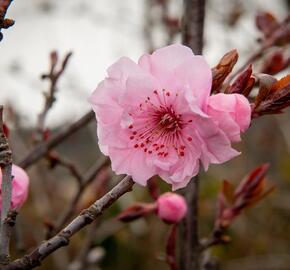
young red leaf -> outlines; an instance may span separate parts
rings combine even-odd
[[[143,217],[150,212],[154,211],[156,209],[156,205],[155,204],[137,203],[135,204],[121,212],[116,218],[121,221],[124,222],[130,222],[140,218]]]
[[[9,130],[8,126],[4,123],[3,124],[3,130],[4,134],[6,137],[7,139],[9,135]]]
[[[260,71],[261,73],[265,73],[270,75],[274,75],[279,72],[281,71],[289,65],[289,59],[285,59],[285,58],[282,52],[280,50],[271,54],[266,57]]]
[[[213,68],[212,69],[213,78],[212,87],[212,92],[215,92],[219,90],[222,84],[226,78],[230,73],[232,70],[238,59],[238,54],[236,50],[232,50],[224,55],[219,62],[218,65]]]
[[[273,84],[270,90],[270,94],[268,95],[266,99],[261,102],[254,108],[252,112],[252,116],[253,118],[267,114],[274,114],[281,113],[283,109],[289,106],[290,106],[290,75],[288,75],[280,80]]]
[[[228,93],[236,93],[241,94],[248,86],[249,81],[251,80],[252,70],[252,65],[249,65],[244,71],[240,73],[238,77],[236,78],[231,86],[230,85],[226,91]]]
[[[278,91],[288,86],[289,86],[290,82],[290,74],[287,75],[274,83],[271,88],[271,93],[277,92]]]
[[[270,75],[264,74],[260,74],[262,75],[257,75],[257,76],[259,80],[259,91],[257,96],[255,100],[255,106],[257,106],[264,100],[268,97],[271,91],[271,89],[273,85],[277,80],[273,77]]]
[[[261,12],[263,13],[259,13],[256,17],[256,25],[259,30],[266,36],[267,36],[278,26],[278,22],[274,15],[268,12]]]
[[[245,87],[242,91],[241,94],[245,96],[246,97],[248,97],[252,90],[254,86],[256,81],[254,77],[251,77],[248,81]]]
[[[251,171],[241,182],[235,190],[233,195],[229,195],[233,197],[232,202],[229,206],[225,204],[225,198],[227,193],[232,192],[227,183],[228,182],[224,182],[222,190],[219,195],[218,206],[218,214],[216,222],[216,228],[224,229],[229,226],[234,219],[238,216],[247,208],[251,207],[259,201],[268,195],[274,190],[273,186],[267,189],[266,190],[265,183],[265,176],[269,166],[268,164],[264,164]]]
[[[223,183],[222,190],[222,194],[223,194],[225,199],[228,204],[232,204],[234,201],[234,188],[232,184],[226,180],[224,180]]]

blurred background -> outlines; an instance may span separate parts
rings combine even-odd
[[[137,61],[140,55],[162,46],[181,41],[180,22],[182,10],[182,0],[100,0],[96,1],[82,0],[30,0],[22,1],[14,0],[6,16],[15,20],[15,25],[4,32],[4,38],[0,45],[0,102],[10,109],[6,112],[7,124],[10,130],[10,141],[16,163],[24,157],[33,147],[37,118],[44,105],[44,94],[49,87],[48,83],[40,79],[41,75],[49,70],[50,61],[49,55],[52,50],[57,50],[62,58],[70,50],[73,54],[58,84],[57,99],[47,116],[46,127],[52,132],[75,121],[90,109],[87,98],[106,74],[106,69],[121,56],[127,56]],[[262,117],[254,121],[251,128],[243,137],[243,141],[235,146],[244,154],[221,166],[211,166],[207,174],[202,173],[200,211],[200,235],[206,237],[212,230],[215,216],[216,200],[223,178],[236,184],[250,170],[264,162],[270,162],[269,182],[278,188],[272,195],[239,218],[230,228],[231,244],[211,249],[211,254],[219,263],[219,269],[227,270],[238,269],[290,269],[290,127],[288,110],[283,115]],[[74,237],[70,246],[61,249],[45,260],[39,269],[82,269],[127,270],[168,269],[165,259],[165,241],[169,228],[153,215],[126,225],[115,220],[115,215],[135,201],[152,201],[147,188],[135,187],[133,192],[123,197],[94,224]],[[289,11],[289,0],[208,0],[206,12],[204,54],[211,66],[216,65],[221,57],[230,50],[236,48],[240,56],[237,67],[245,62],[248,56],[259,47],[258,40],[261,35],[255,25],[255,17],[259,11],[269,11],[279,19],[284,19]],[[45,237],[51,228],[67,209],[78,188],[77,182],[66,168],[52,164],[51,159],[46,158],[29,168],[28,172],[31,178],[30,197],[18,217],[14,245],[15,256],[19,256],[31,249]],[[92,122],[57,147],[57,155],[74,164],[83,174],[101,158],[97,144],[95,123]],[[109,187],[113,186],[120,178],[112,173],[106,166],[82,195],[72,216],[95,200]],[[159,182],[163,191],[170,190],[166,184]],[[278,79],[283,76],[283,72],[276,75]],[[254,71],[259,71],[259,64]]]

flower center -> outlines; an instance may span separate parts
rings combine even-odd
[[[185,150],[186,148],[184,139],[182,134],[182,130],[185,125],[182,115],[177,113],[174,107],[175,102],[178,97],[177,94],[172,97],[171,92],[163,90],[161,91],[154,90],[152,97],[147,97],[143,103],[140,103],[138,109],[129,114],[133,119],[133,124],[128,126],[130,139],[134,148],[138,148],[148,154],[155,154],[161,157],[166,157],[173,150],[182,158],[185,154]],[[186,140],[191,140],[191,137]]]
[[[181,124],[180,117],[178,117],[173,111],[171,112],[167,112],[160,117],[159,123],[161,128],[165,130],[163,131],[170,132],[174,132],[181,128]]]

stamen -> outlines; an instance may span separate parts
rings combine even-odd
[[[134,131],[133,128],[133,124],[128,126],[130,133],[129,138],[135,142],[134,148],[142,148],[144,153],[153,154],[153,153],[160,157],[166,157],[169,155],[170,149],[176,151],[179,156],[184,156],[186,147],[185,147],[182,134],[182,130],[186,123],[192,122],[192,120],[184,122],[181,115],[176,112],[175,106],[178,94],[174,95],[174,97],[169,99],[171,92],[164,89],[163,88],[161,93],[157,90],[153,90],[154,98],[147,96],[144,101],[139,104],[140,109],[137,111],[131,113],[134,123]],[[192,137],[187,137],[186,140],[191,141]]]

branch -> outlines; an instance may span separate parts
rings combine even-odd
[[[18,161],[19,166],[23,168],[27,168],[36,162],[41,158],[47,154],[47,152],[53,148],[73,134],[80,129],[85,126],[92,120],[94,119],[94,115],[93,111],[91,111],[87,113],[81,118],[72,124],[68,126],[64,127],[51,136],[47,141],[39,143],[32,149],[30,153],[28,153],[19,163]]]
[[[194,269],[199,270],[200,251],[198,229],[198,210],[199,188],[199,180],[197,176],[192,178],[186,188],[182,189],[180,193],[184,196],[187,202],[188,212],[186,216],[180,224],[179,233],[179,259],[180,269],[189,270]]]
[[[14,25],[14,20],[8,19],[5,18],[7,11],[10,5],[13,0],[0,0],[0,43],[3,38],[3,34],[1,33],[1,29],[7,29],[13,25]]]
[[[93,222],[96,218],[102,214],[104,210],[110,206],[120,197],[124,194],[132,190],[134,183],[130,176],[126,176],[110,191],[101,198],[93,203],[90,207],[81,212],[70,224],[52,238],[44,242],[29,254],[23,257],[12,262],[1,270],[28,270],[40,265],[45,258],[56,250],[64,246],[68,245],[71,237],[83,228]]]
[[[202,54],[203,42],[204,17],[205,15],[205,0],[184,0],[184,9],[182,37],[183,44],[191,48],[195,54]]]
[[[57,223],[53,231],[59,231],[69,220],[73,214],[78,203],[83,193],[86,188],[95,178],[98,174],[104,167],[108,165],[110,159],[103,157],[102,158],[98,160],[94,166],[90,169],[84,177],[83,181],[81,182],[77,191],[75,195],[72,199],[67,209],[63,215]]]
[[[66,159],[59,156],[56,152],[57,151],[49,151],[51,152],[47,153],[47,158],[50,163],[49,167],[52,169],[53,168],[58,165],[63,167],[66,168],[77,181],[78,184],[81,185],[83,181],[83,177],[79,170],[78,169],[75,164]]]
[[[186,188],[185,188],[180,192],[185,196],[188,207],[188,211],[187,215],[180,225],[179,232],[179,259],[180,269],[187,270],[193,269],[198,270],[200,263],[200,253],[198,229],[198,210],[199,180],[197,176],[190,180],[191,181]],[[191,48],[195,54],[201,54],[203,45],[203,34],[205,11],[205,0],[184,0],[184,7],[183,26],[182,37],[183,43]]]
[[[37,130],[40,134],[41,136],[44,131],[45,125],[45,120],[47,115],[49,111],[52,107],[55,101],[56,100],[55,95],[57,91],[57,84],[59,79],[63,73],[67,65],[69,60],[72,55],[72,52],[67,53],[63,61],[59,70],[55,70],[58,62],[58,55],[56,51],[52,51],[50,55],[50,72],[41,76],[42,79],[48,79],[50,84],[48,93],[44,93],[45,100],[45,104],[42,112],[39,114],[38,119],[37,126]]]
[[[0,264],[7,264],[9,261],[9,246],[11,230],[12,226],[10,213],[12,190],[12,174],[11,176],[12,168],[12,153],[9,147],[7,139],[4,133],[3,126],[3,106],[0,106],[0,165],[2,173],[2,181],[1,192],[2,202],[1,211],[0,234]],[[15,221],[16,214],[14,219]]]

